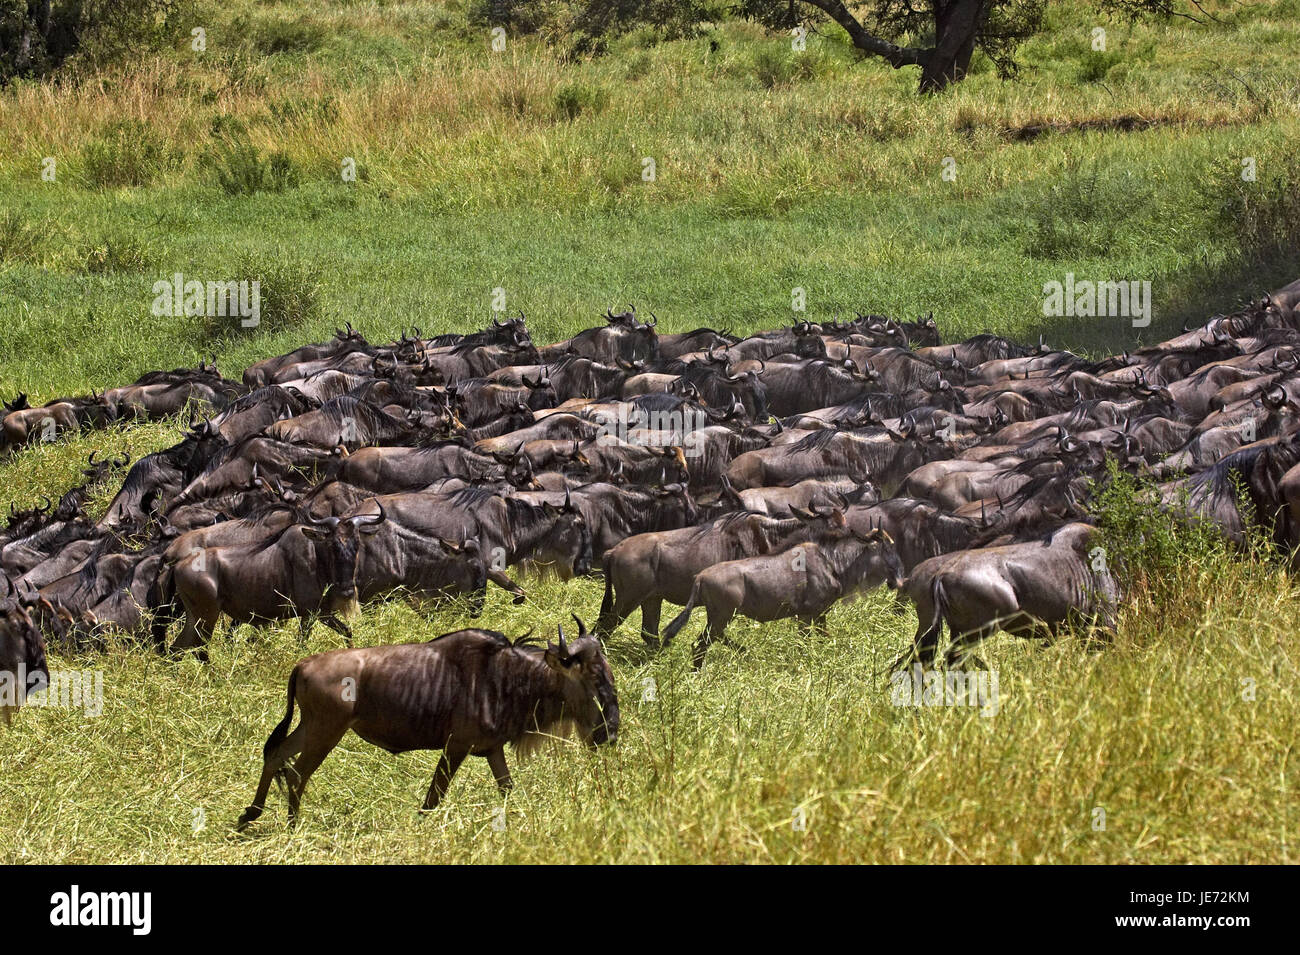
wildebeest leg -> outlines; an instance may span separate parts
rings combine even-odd
[[[890,664],[888,672],[892,673],[910,668],[913,664],[918,663],[924,668],[932,665],[942,633],[943,620],[937,616],[929,626],[924,622],[920,623],[912,646]]]
[[[651,648],[656,648],[660,646],[659,634],[662,605],[662,600],[656,597],[648,599],[641,604],[642,636],[644,642]]]
[[[215,617],[208,619],[197,619],[194,613],[187,610],[185,622],[181,632],[173,643],[171,648],[173,652],[198,648],[197,657],[204,662],[209,661],[207,652],[203,647],[211,638],[217,621]]]
[[[642,601],[638,599],[644,591],[634,592],[634,588],[629,584],[620,589],[616,587],[612,577],[613,569],[607,565],[605,569],[606,579],[606,589],[594,633],[602,642],[608,640],[613,632]],[[645,618],[643,613],[643,631]]]
[[[707,619],[705,627],[693,650],[692,664],[695,669],[701,669],[709,645],[715,640],[720,640],[737,649],[741,649],[726,639],[725,632],[727,626],[735,614],[735,608],[728,604],[718,605],[710,601],[707,606]]]
[[[322,622],[331,629],[341,634],[344,638],[346,646],[350,648],[353,646],[353,636],[350,627],[343,621],[333,614],[327,614],[321,617]]]
[[[301,752],[287,773],[289,777],[288,791],[290,826],[296,825],[302,795],[310,777],[349,729],[346,721],[339,725],[331,725],[313,722],[299,727],[304,733]]]
[[[968,665],[981,669],[987,669],[986,665],[979,659],[970,654],[975,646],[995,633],[999,627],[995,624],[961,634],[953,636],[946,656],[945,664],[950,669],[961,669]]]
[[[466,755],[462,750],[444,750],[435,769],[430,788],[423,803],[422,810],[427,811],[435,809],[447,791],[453,777]]]
[[[818,631],[823,639],[828,640],[830,636],[827,615],[823,613],[815,618],[814,623]]]
[[[242,830],[262,814],[267,796],[273,780],[279,780],[283,786],[284,780],[284,768],[287,761],[297,754],[301,748],[303,729],[301,725],[291,733],[270,753],[265,756],[263,769],[254,799],[241,815],[237,823],[237,829]]]
[[[513,781],[507,764],[503,747],[498,747],[485,754],[490,768],[499,788],[503,793],[513,788]]]

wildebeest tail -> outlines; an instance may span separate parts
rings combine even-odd
[[[604,578],[604,593],[596,627],[598,634],[608,635],[607,627],[613,612],[614,602],[612,571],[612,561],[608,553],[602,557],[602,571]]]
[[[662,633],[662,639],[665,643],[673,639],[687,623],[693,610],[697,606],[700,589],[700,583],[698,578],[694,581],[688,601],[684,608],[667,626]]]
[[[264,747],[264,757],[269,758],[271,753],[278,748],[287,736],[293,718],[296,693],[296,682],[299,674],[300,666],[295,666],[289,677],[287,688],[287,699],[285,716],[281,721],[272,731]]]
[[[177,617],[177,600],[173,568],[168,564],[162,569],[146,595],[146,602],[153,615],[150,627],[151,637],[160,650],[164,648],[168,627]]]

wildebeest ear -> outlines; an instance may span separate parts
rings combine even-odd
[[[308,524],[304,524],[299,526],[302,534],[309,539],[318,541],[328,539],[331,535],[329,530]]]

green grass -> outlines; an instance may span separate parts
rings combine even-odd
[[[377,342],[418,324],[426,333],[483,326],[497,285],[542,342],[560,339],[625,301],[657,313],[663,332],[710,324],[742,332],[790,321],[791,288],[806,288],[810,318],[870,310],[907,318],[932,310],[949,340],[985,330],[1098,353],[1130,349],[1300,276],[1296,160],[1300,9],[1293,0],[1245,5],[1217,25],[1111,25],[1104,59],[1087,49],[1090,15],[1055,9],[1049,32],[1025,46],[1023,80],[1003,85],[978,58],[972,78],[941,98],[917,98],[914,75],[856,59],[835,35],[812,36],[804,58],[747,24],[725,24],[713,37],[649,47],[630,36],[601,58],[563,63],[535,41],[516,38],[496,57],[456,3],[302,4],[245,2],[201,12],[209,50],[196,56],[187,45],[75,85],[14,84],[0,105],[0,396],[84,393],[215,355],[226,374],[351,323]],[[1000,673],[1001,711],[990,719],[964,709],[898,709],[878,672],[908,641],[916,623],[880,597],[833,611],[829,641],[801,637],[791,625],[736,625],[748,653],[715,648],[702,674],[689,671],[690,626],[674,649],[650,658],[628,627],[609,646],[625,717],[618,747],[594,753],[569,745],[519,767],[516,792],[503,804],[478,760],[467,763],[437,814],[417,814],[436,756],[389,756],[349,737],[311,781],[301,829],[289,835],[279,794],[245,838],[229,831],[255,785],[263,740],[282,712],[284,679],[301,654],[294,626],[216,640],[210,667],[125,645],[51,664],[104,671],[105,714],[26,709],[0,738],[0,861],[736,861],[1287,862],[1296,827],[1292,743],[1297,734],[1296,588],[1273,564],[1200,556],[1160,584],[1180,591],[1176,611],[1141,596],[1128,606],[1115,644],[1099,649],[1070,638],[1047,648],[999,637],[981,655]],[[176,441],[181,425],[166,423],[77,437],[0,460],[0,510],[68,489],[92,448],[141,454]],[[153,283],[178,271],[203,281],[261,277],[280,304],[256,331],[149,314]],[[1156,321],[1140,331],[1121,319],[1044,320],[1041,285],[1070,271],[1080,277],[1151,280]],[[599,584],[536,583],[524,608],[493,595],[479,623],[513,634],[596,613]],[[452,610],[425,620],[403,606],[370,607],[356,629],[360,644],[424,639],[467,622]],[[1243,156],[1257,157],[1258,182],[1239,180]],[[318,627],[308,651],[338,645],[332,632]],[[643,157],[656,159],[656,180],[642,180]],[[944,157],[956,160],[956,181],[941,179]],[[54,182],[40,178],[44,157],[56,160]],[[504,832],[490,825],[499,806],[509,809]],[[1107,811],[1106,831],[1092,829],[1094,808]]]

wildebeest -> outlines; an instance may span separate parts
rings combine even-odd
[[[7,726],[11,722],[13,713],[19,708],[29,692],[47,684],[49,677],[46,666],[44,637],[32,619],[9,579],[4,577],[4,590],[0,592],[0,715]]]
[[[539,353],[543,361],[553,361],[570,352],[611,366],[618,360],[626,362],[653,361],[658,357],[658,344],[653,322],[643,323],[638,321],[634,311],[615,314],[606,311],[607,326],[587,329],[567,340],[543,347]]]
[[[255,798],[238,819],[239,830],[260,816],[272,781],[278,777],[287,783],[290,823],[296,823],[303,792],[311,775],[348,730],[393,754],[435,748],[443,750],[422,808],[427,812],[439,804],[466,755],[484,756],[502,792],[513,786],[504,750],[507,743],[524,752],[546,739],[573,731],[590,746],[616,742],[620,720],[614,678],[599,644],[576,616],[580,635],[570,644],[560,627],[558,641],[544,648],[532,645],[526,637],[512,641],[500,632],[474,629],[454,631],[427,642],[333,651],[309,657],[293,668],[288,681],[286,714],[265,743],[263,768]],[[296,702],[301,712],[299,726],[289,733]]]
[[[814,623],[825,633],[827,610],[835,603],[855,593],[887,584],[896,590],[903,582],[903,571],[891,538],[880,530],[858,535],[846,522],[842,512],[836,511],[831,523],[839,535],[816,542],[802,543],[782,552],[718,563],[696,574],[685,609],[664,629],[662,640],[666,646],[685,625],[696,605],[706,607],[707,623],[693,653],[694,667],[700,668],[710,642],[725,638],[726,627],[736,613],[762,622],[794,617],[810,628]]]
[[[682,606],[688,601],[696,574],[719,562],[783,550],[796,543],[814,539],[818,522],[808,523],[798,518],[781,520],[738,511],[702,526],[635,535],[618,544],[604,556],[605,591],[595,632],[606,639],[636,607],[641,607],[642,637],[650,646],[657,646],[660,614],[664,599]]]
[[[1092,621],[1109,630],[1114,627],[1120,590],[1104,562],[1091,553],[1098,535],[1095,528],[1085,523],[1070,523],[1051,530],[1035,540],[945,554],[920,563],[908,577],[903,587],[918,609],[918,628],[912,648],[891,667],[896,670],[915,661],[926,667],[933,662],[943,624],[947,622],[952,640],[947,656],[948,667],[961,667],[975,645],[1000,630],[1017,635],[1052,637],[1067,621]]]
[[[354,614],[358,605],[356,574],[363,536],[375,533],[386,519],[382,506],[376,516],[361,515],[345,520],[335,517],[292,524],[277,534],[248,543],[168,552],[171,585],[186,611],[185,627],[173,646],[178,649],[201,648],[211,637],[218,618],[224,613],[237,623],[263,623],[301,617],[304,640],[316,616],[351,643],[351,630],[341,618]]]

